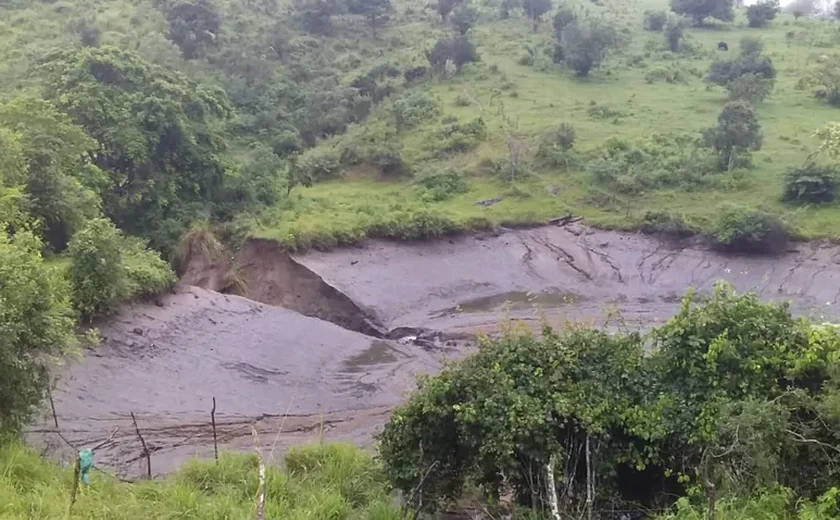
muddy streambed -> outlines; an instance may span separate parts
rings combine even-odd
[[[437,372],[445,359],[466,355],[471,350],[470,334],[496,331],[500,324],[513,319],[537,328],[544,320],[559,326],[570,320],[599,323],[618,311],[628,327],[648,328],[675,314],[688,287],[707,293],[719,279],[728,281],[742,291],[755,291],[767,300],[791,300],[794,313],[828,321],[840,320],[840,248],[819,243],[795,244],[788,253],[774,258],[728,256],[691,245],[666,243],[641,235],[599,231],[574,225],[502,232],[412,244],[371,241],[360,247],[289,257],[270,242],[247,242],[233,266],[244,284],[244,297],[215,292],[227,288],[223,274],[233,267],[224,259],[194,259],[179,289],[156,304],[130,305],[100,327],[104,344],[64,364],[53,398],[62,435],[76,447],[95,446],[117,429],[112,441],[96,452],[100,467],[129,479],[146,473],[142,447],[130,417],[133,411],[152,456],[152,473],[170,472],[190,457],[213,457],[213,440],[209,413],[215,396],[218,444],[221,450],[253,450],[253,428],[265,453],[278,458],[287,445],[324,438],[369,445],[393,407],[404,399],[417,374]],[[52,415],[47,409],[28,435],[31,442],[65,460],[73,453],[55,433]]]

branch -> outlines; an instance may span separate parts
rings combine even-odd
[[[151,454],[142,435],[141,435],[134,413],[130,411],[131,418],[132,418],[136,433],[140,441],[147,459],[147,476],[150,481],[152,477],[151,472]]]
[[[825,443],[816,439],[810,439],[805,437],[799,433],[789,429],[785,430],[789,435],[793,436],[795,441],[805,444],[813,444],[817,445],[821,447],[830,449],[837,453],[840,453],[840,448],[830,444]]]

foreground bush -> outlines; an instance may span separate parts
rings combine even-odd
[[[586,517],[585,511],[662,509],[684,496],[677,517],[708,498],[721,497],[721,513],[733,511],[722,498],[782,486],[798,497],[830,496],[840,474],[840,452],[832,448],[840,443],[840,412],[835,404],[840,397],[840,336],[833,326],[818,326],[792,317],[786,305],[764,304],[754,295],[738,295],[728,286],[718,286],[709,298],[687,295],[677,316],[645,336],[628,332],[609,333],[588,328],[571,328],[560,334],[546,327],[540,337],[514,331],[499,339],[485,339],[477,354],[420,383],[417,392],[395,412],[380,437],[381,456],[392,483],[409,495],[423,478],[422,503],[430,511],[458,497],[466,484],[478,484],[494,503],[512,492],[516,504],[547,512],[552,501],[569,517]],[[733,516],[722,514],[718,518],[776,518],[769,516]],[[804,516],[810,520],[837,516]]]
[[[187,518],[194,519],[255,519],[255,500],[258,482],[258,469],[256,455],[222,455],[218,465],[211,462],[191,462],[175,475],[165,479],[134,484],[125,484],[93,471],[91,486],[81,491],[70,515],[68,510],[72,476],[72,469],[60,469],[17,443],[0,445],[0,516],[5,520],[53,520],[105,518],[112,520],[161,519]],[[362,519],[395,520],[401,517],[386,489],[382,472],[369,454],[349,445],[326,444],[292,448],[285,455],[285,469],[267,466],[265,519]]]

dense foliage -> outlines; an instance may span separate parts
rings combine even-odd
[[[792,318],[785,305],[763,304],[753,295],[736,295],[724,285],[699,304],[688,294],[678,315],[646,336],[575,328],[561,334],[546,328],[540,338],[518,332],[485,343],[476,355],[423,382],[407,404],[397,410],[380,438],[381,455],[393,484],[406,491],[415,490],[422,475],[422,503],[431,510],[456,497],[467,481],[478,484],[491,497],[513,491],[517,503],[547,510],[555,499],[560,509],[574,516],[587,510],[663,507],[682,494],[688,506],[731,493],[748,493],[770,486],[783,486],[804,499],[835,493],[838,452],[820,447],[837,445],[835,402],[839,394],[836,361],[840,355],[840,336],[832,326],[819,326]],[[784,507],[792,509],[797,506],[788,500]]]

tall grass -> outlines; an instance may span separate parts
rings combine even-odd
[[[71,469],[61,469],[15,441],[0,445],[0,518],[5,520],[98,519],[107,520],[166,519],[213,519],[242,520],[255,518],[255,499],[258,481],[256,456],[225,454],[220,457],[219,463],[192,461],[177,473],[165,479],[132,484],[121,483],[106,475],[93,471],[91,485],[81,489],[76,503],[68,515],[73,474]],[[266,518],[301,519],[357,519],[386,520],[400,518],[399,511],[389,495],[378,467],[369,454],[349,445],[323,444],[290,449],[286,454],[284,468],[268,467],[266,486]]]

